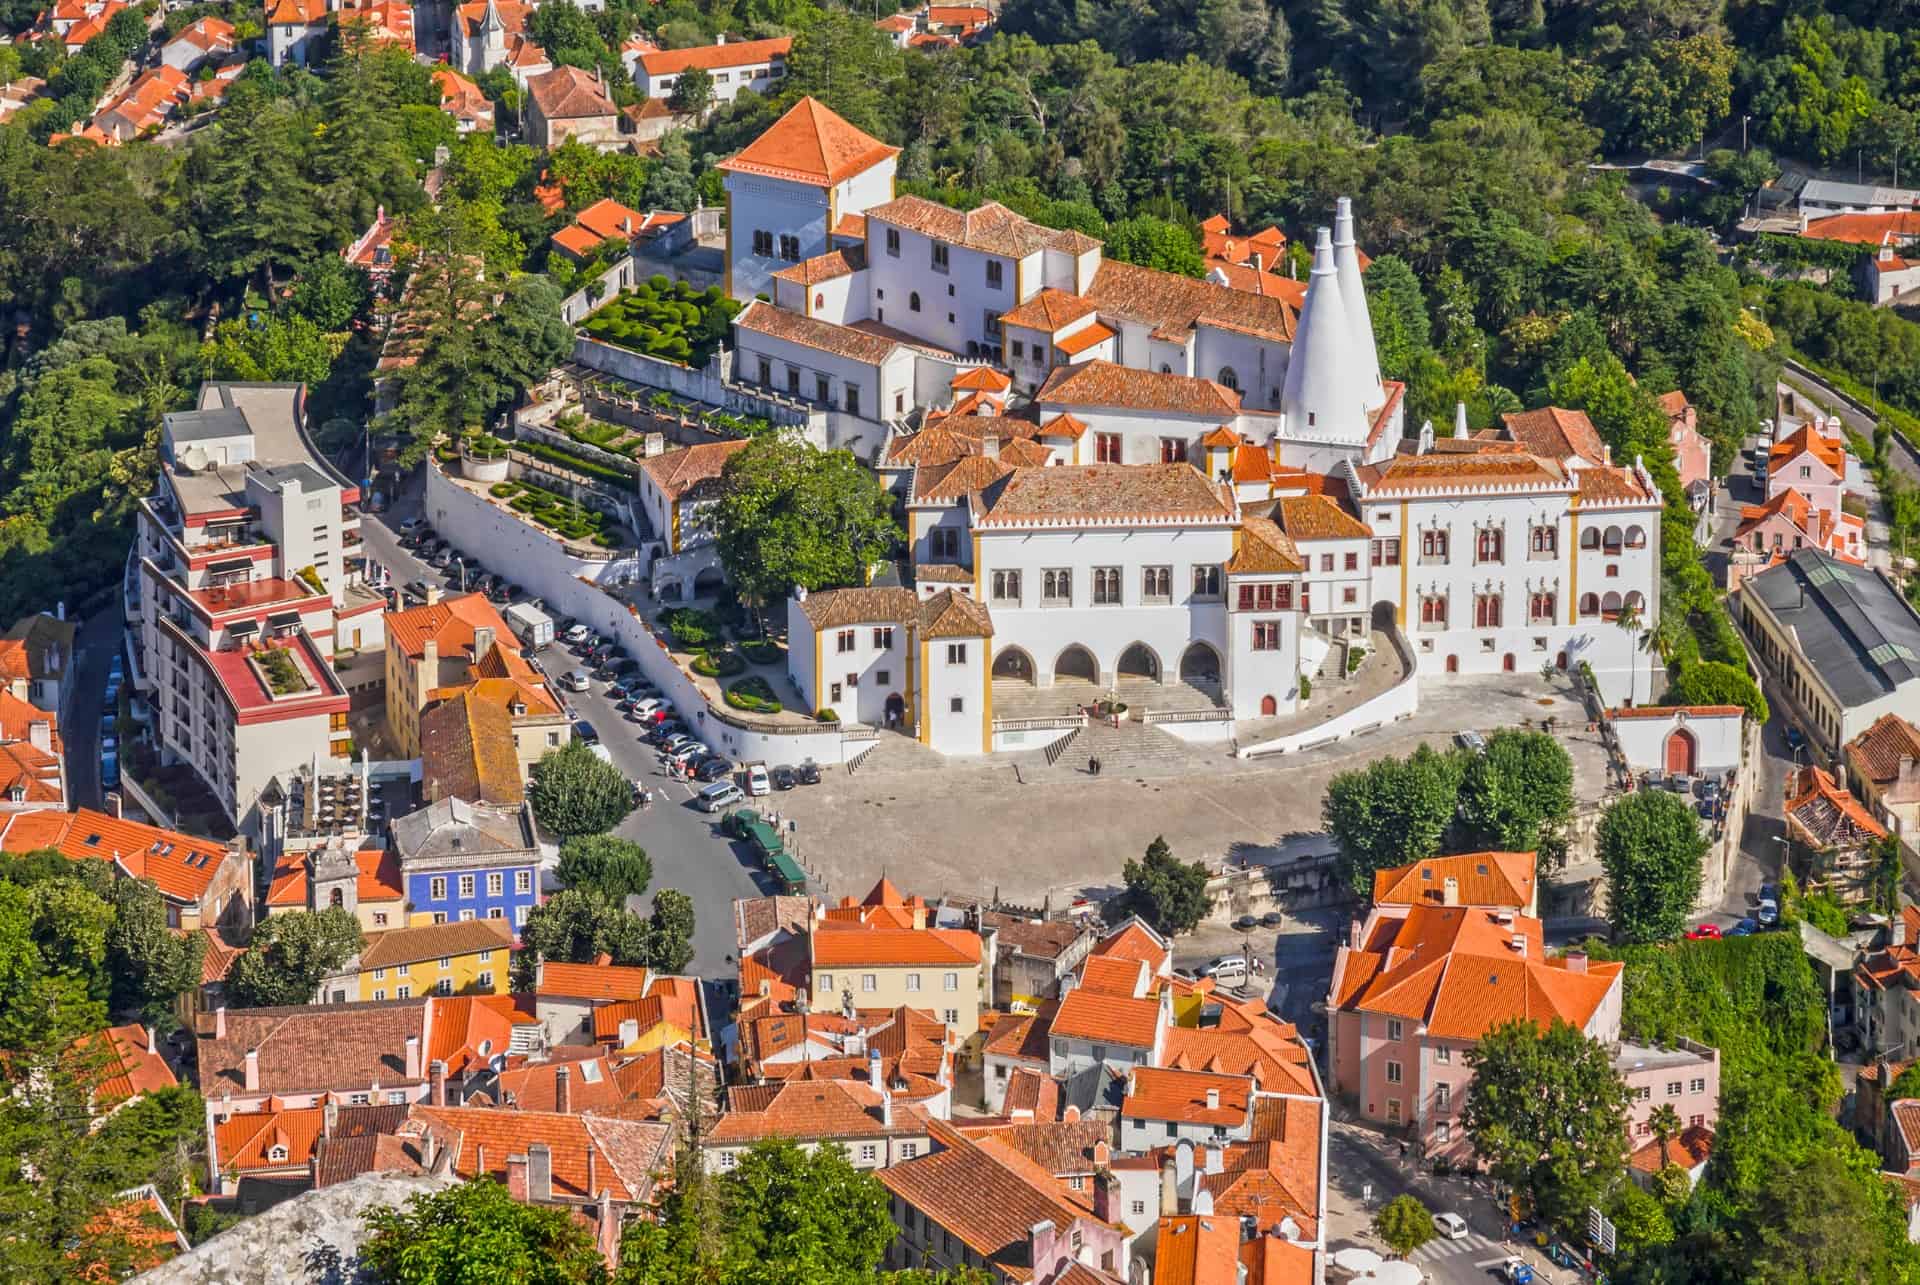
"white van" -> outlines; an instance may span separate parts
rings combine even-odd
[[[701,810],[710,813],[716,812],[735,803],[743,801],[745,796],[738,786],[731,781],[721,781],[706,787],[697,794],[698,804]]]

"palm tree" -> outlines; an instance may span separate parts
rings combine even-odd
[[[1665,1164],[1668,1146],[1682,1132],[1682,1124],[1677,1112],[1671,1104],[1664,1103],[1652,1110],[1648,1121],[1649,1127],[1659,1144],[1662,1168]]]
[[[1642,631],[1642,617],[1640,607],[1634,602],[1628,599],[1621,607],[1615,619],[1616,625],[1629,636],[1630,644],[1630,657],[1634,648],[1637,637]],[[1629,679],[1630,683],[1629,704],[1634,704],[1637,696],[1637,661],[1630,665]]]

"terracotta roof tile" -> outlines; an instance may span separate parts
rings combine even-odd
[[[1849,762],[1862,777],[1884,787],[1900,779],[1902,761],[1910,758],[1920,760],[1920,729],[1897,714],[1887,713],[1848,743],[1846,749]]]
[[[1241,538],[1233,555],[1225,566],[1228,575],[1253,574],[1294,574],[1306,570],[1306,563],[1291,538],[1271,519],[1254,516],[1244,516],[1241,523]]]
[[[1531,453],[1561,462],[1576,456],[1592,465],[1602,465],[1607,459],[1606,447],[1585,411],[1549,407],[1503,414],[1502,420],[1511,439],[1522,445]]]
[[[1171,945],[1135,917],[1097,942],[1091,953],[1097,956],[1116,956],[1141,960],[1147,964],[1150,972],[1159,976],[1171,958]]]
[[[267,1094],[300,1092],[365,1090],[374,1080],[391,1089],[424,1081],[424,1074],[410,1079],[406,1074],[405,1039],[427,1035],[428,1000],[421,998],[395,1001],[227,1010],[225,1039],[214,1035],[215,1014],[201,1013],[197,1030],[197,1063],[203,1096],[217,1100],[224,1092],[245,1093],[244,1059],[248,1049],[258,1049],[259,1092]]]
[[[550,1148],[553,1193],[576,1199],[590,1198],[597,1193],[589,1190],[589,1152],[594,1156],[593,1184],[620,1203],[642,1203],[652,1195],[653,1175],[665,1164],[673,1135],[665,1125],[597,1116],[492,1109],[417,1105],[411,1109],[409,1127],[434,1130],[454,1150],[453,1172],[466,1179],[483,1172],[504,1183],[508,1156],[525,1155],[530,1144],[542,1141]]]
[[[642,461],[642,471],[670,502],[677,502],[691,495],[699,499],[716,492],[728,461],[752,443],[747,438],[711,443],[703,443],[666,452]]]
[[[547,121],[615,115],[617,110],[599,80],[593,75],[577,67],[562,66],[528,79],[526,86],[528,97]]]
[[[1049,1056],[1049,1039],[1053,1018],[1058,1006],[1058,1001],[1048,1001],[1033,1015],[1004,1014],[995,1020],[982,1052],[1008,1057],[1020,1058],[1045,1063]]]
[[[162,893],[177,900],[196,901],[205,894],[230,854],[225,844],[115,817],[85,808],[73,813],[17,813],[7,819],[0,840],[0,851],[23,853],[50,846],[72,859],[95,858],[114,861],[133,877],[150,879]]]
[[[815,930],[809,938],[813,965],[817,970],[865,966],[897,967],[914,965],[967,967],[980,965],[981,945],[977,933],[957,929],[861,928],[831,931]]]
[[[423,792],[427,798],[450,797],[496,805],[518,805],[525,797],[512,717],[505,705],[480,699],[468,691],[460,691],[450,699],[441,700],[419,716]]]
[[[886,335],[811,318],[777,307],[763,300],[754,300],[735,320],[736,327],[748,332],[810,348],[869,365],[881,363],[900,346],[896,340]]]
[[[1054,287],[1047,287],[1036,293],[1033,297],[1002,314],[1001,320],[1005,324],[1041,331],[1050,335],[1062,328],[1097,312],[1095,305],[1085,298]]]
[[[813,97],[803,97],[776,122],[739,153],[719,164],[720,170],[768,177],[820,187],[831,187],[897,155],[900,149],[886,145],[857,129]]]
[[[1888,832],[1857,799],[1823,770],[1810,766],[1802,770],[1798,780],[1790,776],[1786,788],[1788,800],[1783,808],[1791,830],[1797,830],[1802,841],[1821,849],[1855,846],[1885,838]]]
[[[1447,879],[1456,881],[1459,905],[1523,910],[1532,905],[1536,881],[1536,856],[1527,852],[1480,852],[1430,858],[1399,867],[1379,869],[1374,874],[1373,900],[1376,905],[1441,905]]]
[[[793,42],[792,36],[755,40],[730,41],[724,44],[669,50],[643,51],[639,57],[640,65],[649,76],[677,75],[684,71],[696,68],[708,71],[761,64],[786,59]]]
[[[1216,1211],[1213,1215],[1162,1216],[1158,1222],[1155,1244],[1154,1280],[1157,1285],[1240,1285],[1240,1223],[1235,1217]]]
[[[1098,464],[1019,469],[981,493],[976,503],[975,526],[1042,524],[1068,522],[1133,522],[1177,520],[1232,521],[1238,508],[1226,489],[1207,480],[1190,463],[1128,465]]]
[[[881,222],[917,232],[936,240],[986,253],[1023,259],[1057,243],[1060,232],[1033,222],[992,200],[965,212],[921,197],[908,195],[867,209],[868,222]]]
[[[1531,488],[1564,488],[1570,479],[1560,464],[1523,452],[1479,451],[1467,454],[1438,453],[1421,456],[1400,455],[1382,464],[1365,466],[1360,470],[1368,496]]]
[[[515,1027],[539,1025],[531,996],[491,995],[432,997],[433,1019],[428,1061],[445,1061],[450,1076],[459,1076],[473,1063],[485,1063],[509,1051]]]
[[[1325,495],[1310,494],[1302,496],[1282,498],[1275,503],[1272,515],[1278,526],[1295,541],[1318,539],[1366,539],[1372,533],[1337,501]]]
[[[864,246],[848,246],[806,259],[771,274],[776,279],[804,286],[809,286],[851,275],[865,269],[867,264]]]
[[[1099,359],[1054,368],[1034,395],[1034,403],[1047,406],[1117,407],[1145,411],[1201,415],[1237,415],[1241,408],[1241,395],[1214,381],[1190,376],[1135,369]]]
[[[1128,1091],[1121,1108],[1122,1118],[1174,1121],[1195,1125],[1236,1126],[1247,1122],[1255,1085],[1250,1078],[1197,1071],[1136,1067],[1130,1077]]]
[[[422,656],[424,643],[430,639],[437,644],[439,657],[445,659],[471,651],[474,647],[476,628],[491,628],[495,644],[510,645],[514,635],[495,607],[480,593],[468,593],[444,599],[440,602],[384,614],[388,638],[406,655],[417,659]]]
[[[1257,295],[1154,269],[1120,262],[1104,258],[1086,296],[1096,304],[1103,317],[1117,316],[1154,326],[1153,337],[1184,343],[1197,326],[1212,326],[1278,342],[1292,343],[1298,313],[1283,298]]]
[[[1675,1137],[1667,1140],[1663,1148],[1661,1141],[1656,1138],[1634,1150],[1629,1160],[1630,1168],[1642,1173],[1655,1174],[1670,1164],[1689,1171],[1706,1162],[1712,1151],[1714,1136],[1712,1131],[1702,1126],[1690,1126]]]
[[[1920,238],[1920,210],[1898,210],[1882,213],[1844,213],[1811,220],[1800,234],[1803,238],[1842,242],[1879,247],[1890,233],[1897,238]]]
[[[599,1000],[641,999],[645,997],[652,975],[647,968],[598,963],[584,964],[542,961],[536,991],[542,995]]]
[[[464,955],[489,950],[510,950],[513,937],[504,920],[476,919],[393,929],[367,935],[365,947],[358,958],[361,970],[416,963],[431,959]]]
[[[1583,468],[1574,470],[1577,492],[1583,502],[1628,501],[1654,502],[1657,497],[1631,470],[1615,467]]]
[[[82,1062],[82,1073],[94,1081],[92,1105],[96,1113],[106,1112],[135,1096],[177,1084],[177,1079],[162,1055],[148,1046],[150,1029],[137,1024],[109,1028],[80,1037],[73,1042],[74,1055]]]
[[[892,1127],[882,1124],[879,1094],[865,1084],[839,1080],[795,1080],[778,1086],[764,1101],[737,1095],[730,1099],[731,1110],[707,1130],[705,1143],[716,1146],[738,1146],[777,1136],[805,1141],[875,1138],[925,1133],[923,1119],[896,1111]]]
[[[1810,423],[1804,425],[1789,436],[1773,444],[1769,452],[1769,473],[1776,473],[1787,467],[1802,454],[1811,453],[1834,473],[1844,475],[1846,448],[1843,440],[1823,436],[1814,425]]]
[[[1073,1038],[1106,1044],[1120,1044],[1135,1048],[1153,1048],[1160,1021],[1160,1002],[1154,998],[1131,998],[1076,988],[1060,1001],[1050,1033],[1055,1037]]]

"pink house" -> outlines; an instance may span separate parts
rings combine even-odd
[[[1843,560],[1865,565],[1864,519],[1844,511],[1819,509],[1795,486],[1786,486],[1773,493],[1765,504],[1742,506],[1742,523],[1732,539],[1735,548],[1760,555],[1750,560],[1735,560],[1729,572],[1729,589],[1736,588],[1741,580],[1802,548],[1819,548]],[[1811,461],[1795,467],[1817,468],[1817,462]]]
[[[1697,430],[1697,413],[1682,391],[1676,389],[1660,396],[1657,401],[1669,420],[1669,438],[1681,484],[1685,489],[1710,476],[1711,446]]]
[[[1847,453],[1844,438],[1826,436],[1820,423],[1812,421],[1774,443],[1769,452],[1767,489],[1769,501],[1788,488],[1799,491],[1814,510],[1840,515],[1844,496]]]
[[[1712,1128],[1717,1121],[1720,1084],[1720,1063],[1718,1050],[1683,1038],[1672,1049],[1620,1043],[1614,1061],[1630,1093],[1628,1128],[1631,1144],[1636,1148],[1654,1139],[1649,1118],[1660,1106],[1672,1106],[1683,1128]]]

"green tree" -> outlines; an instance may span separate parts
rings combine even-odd
[[[584,742],[576,740],[549,752],[532,766],[528,796],[536,819],[543,829],[566,840],[579,836],[602,835],[616,827],[634,808],[632,786],[617,768],[591,751]]]
[[[1757,1194],[1753,1217],[1747,1222],[1740,1242],[1746,1254],[1746,1279],[1765,1285],[1787,1285],[1800,1282],[1883,1279],[1889,1250],[1883,1211],[1887,1198],[1870,1166],[1864,1172],[1847,1164],[1834,1152],[1823,1151],[1792,1167],[1781,1166],[1764,1180]]]
[[[1565,856],[1565,827],[1573,812],[1573,761],[1558,740],[1546,733],[1505,729],[1488,736],[1485,751],[1467,756],[1458,794],[1459,848],[1537,852],[1546,868],[1556,868]]]
[[[1769,708],[1756,683],[1743,670],[1715,660],[1683,664],[1660,699],[1663,704],[1686,705],[1737,705],[1745,710],[1747,717],[1763,724],[1769,718]]]
[[[1207,870],[1202,863],[1179,863],[1163,836],[1156,836],[1140,861],[1128,860],[1123,869],[1124,888],[1117,909],[1138,915],[1161,933],[1171,936],[1189,931],[1204,917],[1209,905],[1206,893]]]
[[[783,105],[808,94],[819,99],[854,126],[882,139],[888,137],[892,116],[888,100],[905,78],[905,57],[872,24],[871,16],[829,8],[820,12],[795,38],[787,60],[787,75],[780,88]]]
[[[1339,774],[1330,780],[1322,809],[1324,823],[1339,849],[1338,873],[1357,896],[1371,896],[1374,872],[1434,855],[1455,816],[1464,765],[1457,757],[1422,746],[1405,760],[1386,758],[1373,760],[1366,767]]]
[[[156,887],[146,879],[121,879],[113,889],[114,920],[106,935],[107,963],[113,983],[115,1007],[123,1011],[138,1011],[146,1023],[171,1027],[175,999],[200,985],[206,939],[202,933],[177,934],[168,928],[167,907]]]
[[[713,79],[710,73],[698,67],[692,67],[680,73],[676,79],[667,104],[674,113],[699,119],[703,118],[714,97]]]
[[[1199,277],[1205,275],[1206,267],[1199,243],[1192,232],[1177,224],[1147,214],[1110,224],[1104,252],[1119,260],[1186,276]]]
[[[647,948],[647,965],[658,971],[671,974],[680,974],[686,971],[694,956],[695,907],[692,898],[674,889],[663,889],[655,893],[648,923]]]
[[[607,1280],[607,1272],[587,1228],[564,1209],[525,1203],[513,1199],[503,1186],[487,1177],[411,1197],[403,1208],[378,1207],[369,1211],[364,1220],[368,1234],[360,1250],[360,1263],[371,1279],[386,1285],[448,1285],[510,1280],[518,1285],[586,1285]]]
[[[1366,291],[1382,376],[1389,379],[1406,379],[1411,372],[1416,355],[1427,349],[1430,338],[1430,322],[1420,285],[1410,266],[1397,255],[1384,255],[1373,260],[1367,270]]]
[[[1570,1226],[1619,1182],[1624,1167],[1627,1093],[1606,1046],[1557,1019],[1544,1035],[1532,1021],[1514,1020],[1493,1029],[1466,1055],[1474,1074],[1461,1120],[1477,1151],[1503,1182],[1529,1196],[1532,1204],[1553,1223]]]
[[[371,293],[367,275],[363,269],[346,261],[340,254],[319,255],[300,268],[288,303],[292,312],[326,333],[342,332],[365,315],[371,304]]]
[[[1414,1195],[1402,1194],[1385,1204],[1373,1218],[1374,1231],[1394,1253],[1404,1258],[1430,1241],[1436,1234],[1432,1214]]]
[[[864,583],[869,566],[886,555],[903,534],[891,516],[892,500],[870,472],[846,451],[821,451],[795,437],[782,434],[759,437],[729,459],[723,472],[721,493],[712,513],[719,557],[744,601],[751,602],[758,614],[799,586],[809,590]]]
[[[828,1144],[810,1152],[785,1139],[758,1143],[739,1157],[733,1168],[718,1176],[704,1174],[696,1161],[681,1165],[656,1221],[633,1224],[622,1241],[619,1285],[673,1285],[694,1279],[724,1285],[767,1285],[799,1275],[823,1285],[850,1285],[882,1278],[877,1268],[896,1233],[888,1212],[889,1197],[877,1178],[854,1168],[842,1147]]]
[[[534,11],[528,22],[529,32],[540,45],[549,52],[556,64],[591,69],[601,66],[608,58],[607,46],[592,18],[569,0],[555,0],[550,4],[544,4]]]
[[[1639,791],[1616,802],[1603,816],[1598,829],[1596,847],[1608,880],[1609,918],[1618,941],[1636,943],[1669,940],[1681,934],[1701,886],[1701,862],[1709,845],[1690,806],[1680,798],[1665,791]]]
[[[557,873],[562,885],[569,888],[593,888],[617,902],[623,902],[627,896],[644,893],[651,884],[653,873],[652,862],[640,844],[609,834],[571,836],[561,845]]]
[[[1669,1244],[1674,1239],[1675,1230],[1666,1210],[1657,1198],[1632,1181],[1617,1184],[1607,1207],[1607,1213],[1615,1225],[1617,1259],[1632,1262],[1649,1249]]]
[[[556,893],[531,910],[520,932],[521,948],[513,952],[513,985],[516,990],[532,989],[541,960],[569,963],[587,963],[606,953],[614,963],[624,965],[647,965],[651,940],[650,924],[598,890],[568,888]]]
[[[473,328],[473,365],[468,385],[468,422],[486,423],[514,403],[523,390],[542,380],[572,352],[573,330],[562,318],[563,293],[549,280],[540,276],[517,276],[508,282],[489,316]]]
[[[256,323],[233,320],[220,322],[202,356],[210,378],[266,382],[301,382],[313,387],[326,381],[335,359],[344,346],[345,336],[329,336],[304,315],[290,314],[284,317],[263,318]]]
[[[228,979],[228,995],[236,1008],[311,1004],[323,978],[341,968],[364,947],[364,936],[353,914],[336,906],[317,912],[294,911],[269,917],[256,926],[247,951],[236,960]]]
[[[1724,119],[1729,109],[1736,52],[1718,31],[1650,44],[1645,52],[1626,61],[1601,82],[1600,97],[1606,102],[1611,141],[1618,149],[1659,153],[1698,145],[1712,124]]]

